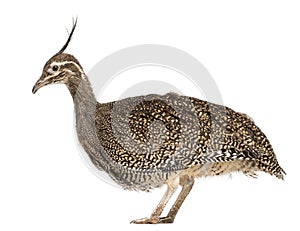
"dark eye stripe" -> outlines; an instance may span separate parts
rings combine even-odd
[[[60,72],[57,76],[56,75],[54,79],[53,77],[53,83],[59,82],[65,78],[63,77],[65,77],[63,72]]]

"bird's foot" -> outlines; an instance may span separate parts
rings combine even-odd
[[[170,217],[151,217],[147,218],[143,218],[134,220],[129,223],[136,224],[151,224],[168,223],[173,223],[174,219]]]
[[[148,218],[143,218],[134,220],[129,223],[136,224],[157,224],[160,218],[158,217],[150,217]]]
[[[174,222],[174,218],[172,217],[167,216],[165,217],[161,217],[159,218],[159,222],[157,223],[173,223]]]

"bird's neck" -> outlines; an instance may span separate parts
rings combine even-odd
[[[103,148],[99,139],[97,131],[97,120],[99,112],[97,110],[99,105],[98,104],[92,89],[89,81],[86,76],[82,76],[84,77],[71,79],[67,84],[67,86],[73,98],[75,110],[76,124],[77,137],[83,148],[95,165],[97,162],[97,166],[100,170],[105,169],[108,164],[107,161],[99,156],[99,152],[102,153]],[[97,158],[94,156],[98,156]]]
[[[97,101],[94,94],[90,83],[87,77],[85,76],[81,76],[79,77],[75,77],[70,79],[67,85],[68,88],[72,96],[74,103],[76,115],[83,113],[87,116],[94,116],[95,110],[96,112]]]

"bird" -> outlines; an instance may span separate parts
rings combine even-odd
[[[256,178],[259,171],[267,173],[283,180],[286,173],[280,166],[270,143],[266,136],[256,124],[251,117],[246,114],[235,111],[228,107],[192,97],[171,92],[164,95],[153,94],[131,97],[111,102],[101,103],[97,101],[90,82],[78,60],[72,54],[64,53],[70,42],[77,24],[77,19],[75,19],[67,40],[61,49],[47,61],[43,68],[42,74],[33,87],[32,94],[36,93],[41,87],[52,84],[65,84],[73,99],[78,140],[91,161],[99,171],[105,171],[113,181],[126,190],[149,191],[166,185],[167,189],[162,198],[149,217],[134,220],[130,223],[141,224],[173,223],[181,206],[193,187],[196,178],[215,176],[240,172],[248,176]],[[166,204],[180,186],[181,190],[166,216],[161,216]]]

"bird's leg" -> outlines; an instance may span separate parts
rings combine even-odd
[[[178,178],[176,178],[172,180],[167,182],[167,190],[163,196],[161,200],[149,218],[145,218],[134,220],[130,223],[139,224],[154,224],[159,223],[160,219],[160,216],[167,203],[176,190],[178,186],[179,182],[178,183]]]
[[[185,199],[190,192],[194,184],[194,178],[188,177],[189,176],[185,176],[181,178],[180,179],[180,185],[182,185],[182,189],[176,200],[174,204],[171,208],[169,212],[166,217],[163,217],[159,219],[158,223],[173,223],[174,220],[177,213]]]

